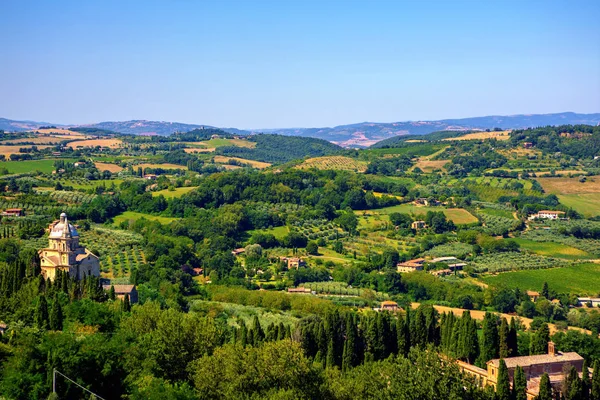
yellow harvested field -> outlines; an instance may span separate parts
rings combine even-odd
[[[570,175],[568,174],[575,175],[585,175],[586,173],[585,171],[579,170],[557,170],[556,169],[555,174],[560,175]],[[536,173],[538,177],[548,177],[552,176],[550,172],[538,172]]]
[[[423,143],[427,142],[426,140],[410,139],[411,140],[407,140],[404,142],[409,143]]]
[[[157,164],[152,164],[146,163],[148,164],[142,164],[134,165],[133,168],[136,169],[140,167],[144,169],[146,168],[150,168],[154,169],[158,168],[167,169],[183,169],[187,170],[187,167],[185,166],[167,163]]]
[[[0,144],[8,144],[10,143],[15,144],[24,143],[45,144],[57,144],[65,140],[71,140],[75,137],[71,136],[58,135],[54,136],[42,136],[9,140],[0,142]],[[81,140],[85,138],[84,136],[80,136]]]
[[[81,147],[94,147],[99,146],[103,147],[116,148],[122,146],[122,141],[118,139],[92,139],[90,140],[80,140],[71,142],[67,145],[74,149]]]
[[[453,138],[446,138],[442,140],[447,141],[454,141],[475,140],[481,140],[490,139],[494,138],[498,140],[509,140],[511,131],[498,131],[496,132],[476,132],[467,134],[459,137]]]
[[[0,145],[0,154],[3,154],[8,159],[10,154],[20,154],[19,149],[22,148],[31,148],[32,146],[33,145],[12,146],[6,146]],[[37,148],[41,150],[53,146],[43,145],[36,145]]]
[[[262,162],[253,160],[246,159],[235,157],[230,157],[218,155],[214,157],[214,162],[217,163],[226,163],[232,160],[238,161],[238,162],[251,165],[253,168],[262,169],[269,167],[271,164],[266,162]]]
[[[214,152],[215,150],[215,148],[186,148],[183,150],[187,153],[207,153]]]
[[[451,161],[449,160],[429,160],[421,158],[416,163],[413,168],[413,169],[417,167],[421,169],[424,173],[429,173],[436,169],[444,170],[445,171],[444,165]]]
[[[514,148],[499,150],[497,152],[505,156],[509,156],[515,154],[518,156],[520,156],[541,155],[542,153],[540,150],[529,148],[516,147]]]
[[[241,169],[242,167],[234,165],[223,164],[225,165],[221,165],[224,169],[228,170],[232,170]]]
[[[577,194],[600,193],[600,177],[587,177],[587,181],[583,183],[579,182],[579,177],[567,178],[569,177],[562,177],[558,178],[536,178],[546,192],[552,194]]]
[[[85,136],[80,132],[78,132],[67,129],[57,128],[54,128],[50,129],[39,129],[34,131],[41,134],[51,134],[64,135],[68,135],[69,137],[78,136]]]
[[[103,171],[107,170],[111,172],[112,173],[117,173],[123,170],[123,168],[115,164],[98,162],[93,163],[99,171]]]
[[[323,170],[344,170],[360,172],[365,172],[367,168],[367,161],[360,161],[349,157],[341,156],[325,156],[321,157],[310,158],[306,160],[301,164],[299,164],[296,168],[305,169],[315,168]]]

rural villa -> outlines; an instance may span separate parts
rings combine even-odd
[[[511,383],[517,365],[523,368],[527,382],[527,400],[533,400],[539,393],[539,388],[541,377],[546,372],[549,376],[551,385],[556,390],[560,390],[564,377],[564,371],[566,366],[572,366],[581,374],[583,366],[583,358],[576,352],[557,352],[553,342],[548,342],[548,354],[528,356],[512,357],[504,358],[509,374]],[[462,371],[477,378],[482,387],[489,385],[495,388],[497,384],[500,359],[494,359],[487,362],[487,369],[480,368],[476,366],[460,361],[457,362]]]
[[[541,210],[543,211],[540,211],[536,214],[530,216],[528,220],[541,219],[547,219],[554,220],[563,219],[565,214],[565,212],[561,211]]]
[[[79,235],[76,229],[73,225],[68,223],[67,215],[63,212],[59,219],[50,224],[48,229],[49,233],[49,246],[38,251],[40,258],[42,276],[47,279],[54,280],[56,276],[56,271],[60,270],[64,272],[68,272],[70,276],[77,279],[81,279],[88,275],[99,277],[100,273],[99,261],[98,257],[79,244]]]

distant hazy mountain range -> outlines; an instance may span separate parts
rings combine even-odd
[[[220,128],[232,134],[268,133],[277,133],[282,135],[312,137],[323,139],[345,146],[368,146],[378,141],[391,137],[400,135],[423,134],[445,130],[461,130],[491,129],[496,127],[504,129],[513,129],[551,125],[572,124],[584,124],[595,125],[600,124],[600,113],[584,114],[565,112],[566,113],[501,116],[491,116],[457,119],[449,119],[434,121],[412,121],[389,123],[366,122],[341,126],[320,128],[293,128],[244,130],[233,128]],[[102,122],[83,126],[109,130],[126,134],[147,135],[167,135],[177,132],[181,132],[212,126],[159,121],[134,120],[132,121]],[[11,131],[24,131],[50,125],[59,126],[54,124],[31,121],[16,121],[0,118],[0,130]]]

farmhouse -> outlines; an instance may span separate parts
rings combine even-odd
[[[411,229],[415,230],[419,230],[427,228],[425,221],[420,220],[412,222],[411,227]]]
[[[544,219],[557,220],[564,217],[565,212],[561,211],[542,210],[535,214],[529,217],[530,220],[537,219],[535,218]]]
[[[532,302],[536,302],[539,297],[540,297],[540,293],[535,291],[531,291],[529,289],[526,293],[528,297],[529,297]]]
[[[587,305],[589,306],[591,304],[592,307],[600,307],[600,298],[593,298],[583,297],[579,297],[578,299],[578,303],[580,306]]]
[[[303,259],[295,257],[291,257],[286,259],[287,263],[287,268],[290,269],[294,268],[297,269],[306,266],[306,262]]]
[[[232,251],[232,255],[237,256],[242,254],[245,253],[245,248],[237,248]]]
[[[145,179],[151,180],[155,180],[157,179],[157,175],[153,174],[146,174],[142,177]]]
[[[98,277],[100,273],[99,261],[98,257],[79,244],[79,235],[75,227],[68,223],[67,215],[63,212],[59,219],[50,224],[48,229],[49,233],[49,246],[38,251],[40,259],[42,276],[47,279],[54,280],[56,276],[56,271],[60,270],[64,272],[68,272],[69,276],[78,279],[82,279],[86,276],[90,275]]]
[[[138,293],[135,285],[112,285],[114,288],[116,297],[124,301],[125,295],[129,295],[129,299],[131,304],[138,302]],[[106,291],[110,291],[111,285],[103,285],[103,289]]]
[[[11,209],[7,209],[0,215],[5,216],[9,216],[20,217],[25,215],[24,210],[20,208],[13,208]]]
[[[299,287],[297,288],[288,288],[287,291],[288,293],[297,294],[312,294],[312,292],[310,288]]]
[[[398,311],[399,309],[399,307],[397,303],[393,301],[383,301],[381,304],[380,310],[385,311]]]
[[[419,259],[415,259],[400,263],[397,264],[397,271],[400,272],[405,272],[410,273],[408,272],[422,271],[423,269],[423,265],[426,259],[420,258]]]
[[[524,142],[523,144],[523,148],[527,148],[525,149],[532,148],[534,146],[532,142]]]
[[[514,373],[517,366],[522,366],[527,380],[527,400],[533,400],[539,393],[539,386],[541,377],[545,373],[549,374],[551,384],[555,390],[560,390],[564,379],[565,367],[569,365],[575,367],[577,371],[581,374],[583,363],[583,358],[578,353],[572,352],[557,352],[553,342],[548,342],[548,354],[528,356],[512,357],[504,358],[509,374],[510,381],[512,382]],[[482,386],[491,386],[496,388],[498,376],[498,372],[500,359],[494,359],[487,362],[487,370],[459,361],[458,364],[462,371],[468,374],[475,376],[480,381]]]

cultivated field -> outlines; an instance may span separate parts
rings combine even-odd
[[[262,169],[263,169],[268,167],[272,165],[269,163],[252,160],[235,157],[230,157],[218,155],[214,157],[214,162],[217,163],[226,163],[230,161],[230,160],[234,160],[244,164],[248,164],[252,166],[253,168]]]
[[[80,137],[86,136],[79,132],[73,131],[68,129],[56,128],[53,128],[49,129],[39,129],[34,131],[40,134],[50,134],[65,135],[72,138],[73,137],[82,136]]]
[[[419,159],[415,164],[413,168],[420,168],[423,172],[427,173],[431,173],[433,170],[438,169],[445,171],[444,165],[451,161],[449,160],[437,160]]]
[[[140,167],[143,169],[149,168],[154,169],[160,168],[165,169],[182,169],[187,170],[187,166],[178,165],[176,164],[167,163],[157,164],[146,163],[142,164],[134,165],[133,168],[136,169]]]
[[[518,238],[514,239],[520,246],[522,250],[526,250],[536,254],[551,257],[563,258],[572,260],[595,259],[594,255],[580,249],[559,243],[551,242],[542,242]]]
[[[537,178],[538,182],[542,185],[543,189],[548,193],[565,195],[566,194],[577,194],[600,193],[600,177],[588,177],[587,181],[583,183],[579,182],[579,178],[558,177],[560,178]]]
[[[572,208],[582,214],[586,217],[591,217],[600,215],[600,194],[596,193],[584,193],[580,194],[574,194],[558,195],[560,202],[567,206]]]
[[[34,146],[32,145],[10,146],[4,145],[0,145],[0,154],[6,155],[4,156],[8,159],[9,159],[11,154],[20,154],[19,148],[30,148]],[[53,146],[45,145],[36,145],[37,148],[41,150]]]
[[[187,153],[210,153],[215,151],[215,148],[186,148],[183,150]]]
[[[98,162],[94,163],[97,169],[101,171],[107,170],[111,172],[112,173],[117,173],[123,170],[123,168],[115,164]]]
[[[341,156],[327,156],[321,157],[309,158],[296,167],[303,169],[316,168],[322,170],[344,170],[360,172],[366,171],[367,166],[367,162],[354,159],[349,157]]]
[[[497,275],[483,277],[482,280],[486,283],[495,286],[518,287],[523,290],[541,290],[544,282],[548,283],[549,287],[558,292],[575,293],[581,295],[590,295],[595,296],[599,294],[600,290],[600,264],[587,263],[568,267],[537,270],[531,270],[501,273]]]
[[[510,137],[510,131],[499,131],[497,132],[478,132],[466,134],[466,135],[454,138],[446,138],[442,140],[446,141],[450,141],[477,140],[481,140],[490,139],[494,138],[498,140],[508,140]]]
[[[33,172],[38,170],[44,173],[51,173],[54,169],[54,159],[45,159],[41,160],[13,161],[0,162],[0,167],[6,168],[10,174]],[[75,162],[71,159],[62,159],[63,161],[68,162]]]
[[[270,229],[250,230],[246,232],[250,235],[251,235],[256,232],[273,234],[277,239],[281,239],[289,233],[289,229],[285,226],[278,226],[280,227],[275,227]]]
[[[166,189],[159,191],[152,192],[152,195],[155,196],[163,195],[166,198],[177,198],[197,188],[195,187],[180,187],[173,190]]]
[[[452,220],[456,224],[469,224],[478,222],[478,219],[467,211],[460,208],[453,208],[433,207],[417,206],[411,203],[408,203],[374,210],[366,211],[367,214],[389,214],[397,212],[400,213],[404,213],[414,215],[423,215],[430,211],[442,211],[448,219]],[[365,213],[362,211],[356,211],[358,215]]]
[[[29,143],[33,143],[37,145],[39,144],[43,145],[44,144],[57,144],[65,140],[71,140],[75,138],[80,139],[78,138],[85,139],[85,136],[76,136],[57,135],[55,136],[41,136],[25,138],[16,139],[8,140],[0,142],[2,144],[12,144]]]
[[[122,141],[118,139],[91,139],[89,140],[80,140],[74,141],[69,143],[68,146],[74,149],[81,147],[94,147],[99,146],[103,147],[116,148],[120,147],[122,145]]]
[[[139,219],[143,218],[154,221],[158,221],[162,224],[168,224],[172,222],[177,220],[177,218],[173,218],[158,216],[136,212],[131,211],[127,211],[115,217],[114,218],[114,223],[117,227],[121,222],[126,221],[135,221]]]

